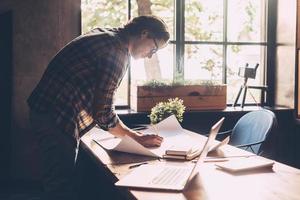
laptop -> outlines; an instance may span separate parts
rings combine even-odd
[[[196,163],[194,164],[179,163],[183,165],[175,165],[171,163],[159,164],[152,164],[142,165],[135,169],[127,175],[122,178],[114,184],[117,186],[129,187],[134,188],[140,188],[153,189],[166,190],[181,191],[185,188],[187,184],[198,172],[199,167],[206,157],[214,141],[219,130],[222,125],[225,118],[223,116],[217,123],[213,125],[211,129],[208,137],[202,149],[202,151]]]

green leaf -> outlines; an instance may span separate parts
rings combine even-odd
[[[185,111],[185,107],[183,103],[183,100],[176,97],[177,98],[171,99],[171,98],[166,102],[160,102],[155,105],[151,110],[151,114],[149,115],[151,123],[154,124],[155,124],[163,120],[173,114],[174,114],[178,121],[181,122],[183,121],[183,114]]]

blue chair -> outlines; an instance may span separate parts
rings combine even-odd
[[[261,110],[253,111],[246,114],[239,119],[232,130],[227,131],[218,133],[218,136],[225,136],[230,135],[230,140],[229,144],[234,146],[240,148],[250,151],[260,156],[263,152],[263,146],[269,134],[277,128],[277,122],[275,114],[271,111],[263,109]]]

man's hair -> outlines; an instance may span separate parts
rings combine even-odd
[[[136,17],[129,21],[124,27],[124,29],[129,35],[134,36],[138,36],[145,30],[149,31],[151,39],[152,38],[154,38],[160,40],[168,41],[170,37],[170,35],[167,29],[167,26],[165,22],[161,19],[155,16],[151,15],[144,15],[142,16]]]

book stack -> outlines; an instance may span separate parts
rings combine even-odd
[[[177,144],[172,146],[165,151],[165,155],[163,155],[163,158],[170,159],[193,160],[191,159],[193,159],[200,155],[200,154],[202,150],[202,145],[200,145],[187,143],[185,144]],[[230,136],[228,136],[222,141],[212,146],[209,150],[209,152],[211,152],[215,151],[221,147],[227,144],[228,144],[229,140],[230,140]],[[201,148],[198,147],[201,146]]]
[[[172,146],[165,151],[165,155],[163,155],[163,158],[170,159],[176,159],[187,160],[191,160],[195,158],[200,155],[201,151],[201,149],[194,147],[190,145],[176,145]]]

